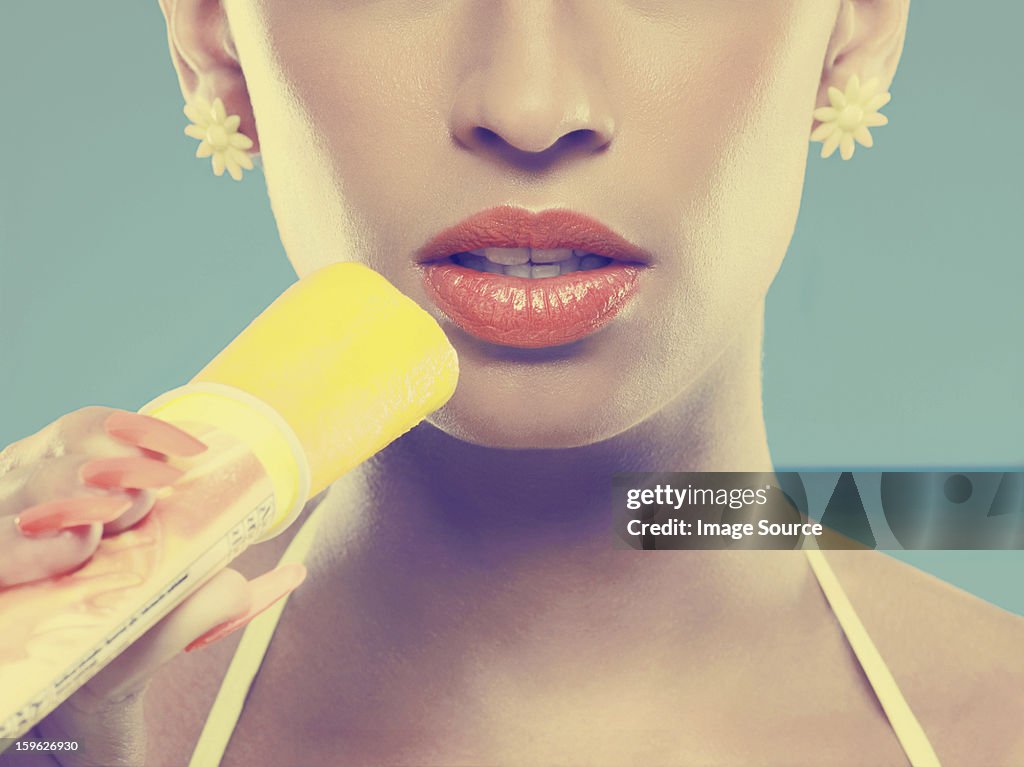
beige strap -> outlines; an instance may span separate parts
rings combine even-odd
[[[940,763],[932,746],[902,693],[896,681],[868,633],[823,553],[817,549],[804,549],[812,569],[849,643],[908,758],[912,767],[940,767]]]
[[[823,554],[818,549],[804,549],[809,563],[849,643],[908,758],[912,767],[942,767],[921,726]],[[216,767],[220,765],[240,716],[251,685],[261,665],[288,598],[278,602],[247,626],[196,745],[189,767]],[[324,503],[320,503],[313,511],[288,546],[279,563],[303,562],[311,547]]]
[[[287,601],[287,597],[280,600],[251,622],[244,630],[242,638],[226,673],[190,760],[189,767],[216,767],[220,765],[241,714],[247,696],[254,679],[259,670]],[[321,502],[315,507],[289,544],[279,563],[304,562],[315,538],[315,532],[325,503]]]

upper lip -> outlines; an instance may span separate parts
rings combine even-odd
[[[564,209],[552,209],[536,212],[513,206],[500,206],[476,213],[459,223],[438,233],[416,252],[416,262],[425,263],[444,259],[455,254],[488,247],[551,249],[556,248],[569,248],[607,257],[615,260],[643,264],[650,263],[650,254],[599,222],[585,215]]]

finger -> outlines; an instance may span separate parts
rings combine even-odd
[[[145,765],[145,722],[143,714],[143,694],[150,678],[163,665],[178,654],[193,637],[226,620],[246,612],[250,605],[250,590],[244,577],[235,570],[226,569],[219,572],[155,625],[41,723],[39,729],[44,738],[80,742],[81,750],[66,755],[65,767],[82,767],[100,765]]]
[[[303,582],[306,576],[306,569],[301,563],[288,563],[252,580],[249,584],[251,595],[251,604],[247,612],[215,627],[194,640],[184,649],[187,652],[202,648],[223,638],[246,625],[257,616],[289,594]]]
[[[224,637],[244,625],[295,589],[305,579],[306,569],[302,564],[294,563],[281,566],[250,581],[230,567],[219,572],[166,616],[123,653],[106,669],[86,686],[90,691],[86,694],[94,703],[101,700],[109,704],[137,693],[160,667],[184,650],[204,646]]]
[[[122,496],[82,496],[73,498],[64,498],[35,505],[19,513],[15,519],[15,524],[24,535],[34,536],[54,532],[77,526],[111,522],[116,519],[131,507],[132,499]]]
[[[151,490],[127,489],[123,492],[131,499],[132,503],[130,507],[113,521],[105,524],[103,528],[104,536],[114,535],[132,527],[147,515],[155,505],[157,494]]]
[[[252,598],[249,584],[241,574],[230,568],[219,572],[160,621],[122,654],[106,669],[88,684],[89,696],[96,700],[114,702],[139,691],[148,679],[165,663],[180,653],[196,637],[225,622],[247,613],[252,603]]]
[[[184,475],[184,470],[162,461],[141,457],[121,456],[92,459],[83,464],[79,470],[79,477],[83,483],[102,488],[112,488],[116,487],[142,489],[167,487]]]
[[[0,551],[4,552],[0,559],[0,589],[7,588],[75,570],[92,556],[100,542],[102,527],[97,523],[85,526],[80,525],[43,537],[30,537],[22,534],[17,528],[14,517],[0,517]]]
[[[94,551],[98,543],[89,527],[96,526],[96,533],[115,534],[135,525],[151,511],[158,495],[146,489],[115,487],[107,489],[85,483],[82,476],[104,486],[115,480],[128,484],[161,484],[178,476],[181,470],[169,465],[165,456],[152,460],[134,456],[119,456],[97,459],[77,453],[43,459],[18,468],[0,478],[0,519],[7,519],[11,534],[5,548],[0,548],[0,581],[5,587],[66,573],[82,565]],[[76,536],[58,536],[59,531],[84,533]],[[115,444],[108,436],[100,432],[100,437]],[[85,539],[92,543],[89,547],[84,546]]]
[[[20,440],[7,447],[0,455],[0,472],[5,474],[21,467],[26,467],[46,460],[74,454],[95,456],[138,455],[141,448],[114,438],[104,430],[104,421],[117,411],[109,407],[97,406],[88,406],[68,413],[58,418],[35,433]]]
[[[198,455],[206,450],[207,446],[202,442],[178,427],[154,417],[126,411],[117,411],[108,416],[104,422],[104,429],[111,437],[130,444],[169,455],[188,457]]]
[[[88,761],[67,763],[64,767],[83,767],[87,764],[143,764],[145,748],[143,708],[143,693],[149,680],[158,669],[178,654],[193,637],[210,637],[227,624],[243,624],[295,588],[306,575],[303,565],[286,565],[248,582],[236,571],[227,569],[220,572],[166,616],[97,676],[77,692],[40,725],[42,735],[52,738],[58,733],[63,740],[76,740],[86,745],[81,754],[73,754],[69,758],[87,757]]]
[[[0,478],[0,516],[19,514],[29,507],[58,500],[83,497],[92,498],[111,498],[126,499],[124,488],[103,489],[85,484],[81,476],[81,467],[95,458],[95,455],[68,454],[62,456],[43,459],[18,468]]]

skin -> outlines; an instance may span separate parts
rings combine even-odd
[[[273,206],[287,252],[300,276],[340,258],[359,259],[387,276],[396,286],[441,317],[426,296],[411,254],[434,233],[484,207],[508,202],[535,209],[568,205],[598,218],[655,255],[638,299],[601,335],[557,350],[513,351],[474,340],[446,323],[461,358],[459,393],[432,421],[450,435],[490,447],[582,447],[625,432],[654,413],[677,412],[738,334],[754,327],[794,226],[806,154],[806,134],[835,10],[825,3],[784,1],[758,4],[580,3],[476,3],[315,3],[297,14],[289,3],[227,2],[227,16],[245,73]],[[752,333],[723,364],[757,369],[744,360],[756,343]],[[765,183],[774,188],[771,202],[764,199]],[[394,210],[403,210],[405,219],[395,226]],[[763,83],[775,74],[779,87]]]
[[[348,764],[904,764],[905,759],[801,555],[783,552],[702,552],[650,557],[608,547],[608,479],[617,470],[771,470],[761,408],[760,361],[765,294],[781,263],[795,225],[814,107],[853,73],[892,82],[906,23],[906,0],[707,0],[456,2],[321,0],[164,0],[174,58],[185,97],[220,95],[259,148],[282,241],[299,276],[335,260],[359,260],[376,269],[441,320],[460,356],[462,374],[455,398],[433,418],[331,488],[307,581],[292,598],[223,764],[343,763]],[[636,298],[610,326],[586,340],[558,349],[522,351],[487,345],[450,326],[426,298],[412,254],[432,234],[483,208],[508,203],[533,209],[571,207],[599,219],[654,255]],[[1014,763],[1024,752],[1011,724],[1021,719],[1020,620],[878,554],[834,553],[829,557],[938,751],[947,763]],[[172,664],[154,680],[147,701],[150,765],[184,764],[235,643],[230,641]],[[237,568],[250,575],[273,566],[288,536],[246,553]]]

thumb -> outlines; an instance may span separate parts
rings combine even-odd
[[[143,716],[143,694],[150,678],[161,666],[181,652],[192,640],[213,628],[249,611],[251,596],[248,581],[236,570],[226,569],[219,572],[156,624],[109,665],[40,723],[39,731],[45,740],[72,741],[79,743],[79,750],[62,752],[59,756],[62,767],[142,767],[145,763],[145,726]]]

